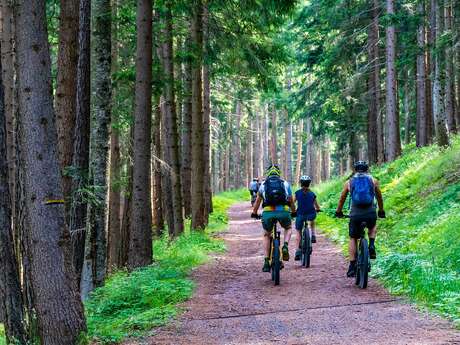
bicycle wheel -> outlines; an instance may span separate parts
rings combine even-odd
[[[275,285],[279,285],[280,283],[280,274],[281,264],[280,247],[280,243],[278,239],[275,239],[273,245],[274,245],[273,250],[272,272],[272,280],[274,281]]]
[[[306,267],[306,268],[310,267],[311,249],[311,239],[309,230],[306,226],[303,231],[302,242],[302,266]]]
[[[363,289],[367,288],[368,282],[369,260],[369,252],[367,240],[363,238],[360,242],[360,253],[358,262],[359,272],[357,273],[357,277],[359,274],[359,286],[362,290]]]

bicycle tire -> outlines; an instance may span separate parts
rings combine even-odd
[[[359,269],[359,286],[362,290],[363,289],[367,288],[368,282],[369,260],[369,253],[368,244],[366,239],[361,239],[360,244],[360,256],[358,261]]]
[[[280,247],[280,243],[278,239],[275,239],[274,242],[273,256],[272,273],[272,279],[274,282],[275,286],[280,284],[280,278],[281,262]]]
[[[308,268],[310,267],[311,251],[311,238],[309,233],[308,228],[304,228],[303,232],[302,241],[303,239],[302,248],[302,266]]]

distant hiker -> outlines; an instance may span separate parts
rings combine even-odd
[[[315,221],[317,214],[320,210],[320,208],[315,193],[310,190],[310,186],[312,179],[308,176],[301,176],[299,182],[301,189],[296,191],[293,199],[294,205],[297,201],[297,209],[295,213],[296,219],[295,227],[298,232],[297,235],[297,250],[295,254],[295,260],[298,261],[301,257],[301,235],[305,221],[311,230],[311,242],[316,243],[315,225]]]
[[[277,220],[284,229],[284,244],[282,248],[282,257],[284,261],[289,261],[289,251],[288,246],[291,235],[291,212],[295,213],[295,208],[292,197],[292,191],[289,183],[281,179],[281,171],[277,165],[272,165],[267,169],[265,182],[260,186],[251,216],[253,218],[259,218],[257,213],[261,203],[263,208],[262,219],[263,230],[265,230],[263,239],[265,250],[265,255],[263,268],[263,272],[270,272],[269,260],[270,250],[270,238],[273,227]]]
[[[349,192],[351,196],[351,206],[349,228],[349,238],[350,236],[349,249],[350,264],[347,274],[348,278],[356,276],[356,255],[357,241],[361,236],[365,229],[361,229],[361,225],[364,221],[368,227],[369,247],[369,255],[372,260],[376,258],[375,240],[377,229],[376,223],[378,214],[378,218],[385,218],[384,204],[382,194],[379,186],[379,182],[369,174],[369,167],[367,163],[363,161],[359,161],[354,164],[354,174],[349,181],[345,182],[336,212],[336,217],[343,218],[343,207]],[[377,198],[378,210],[377,214],[374,199]]]
[[[253,206],[257,196],[260,186],[259,178],[253,178],[253,179],[250,183],[248,189],[250,193],[251,197],[251,205]]]

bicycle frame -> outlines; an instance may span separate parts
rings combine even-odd
[[[278,230],[277,223],[276,221],[275,223],[272,230],[270,238],[270,251],[269,262],[271,267],[273,263],[272,261],[274,249],[274,245],[275,241],[273,240],[278,240],[278,244],[282,243],[281,242],[280,237],[281,239],[281,232],[282,231]]]

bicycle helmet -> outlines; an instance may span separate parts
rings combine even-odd
[[[304,186],[308,187],[312,181],[311,177],[304,175],[302,177],[301,175],[299,182],[301,186]]]
[[[369,170],[369,166],[367,162],[363,161],[358,161],[354,163],[354,170],[357,172],[363,173],[368,171]]]
[[[270,165],[267,169],[266,174],[267,177],[274,176],[278,176],[278,178],[281,174],[281,171],[278,165],[272,164],[274,165]]]

